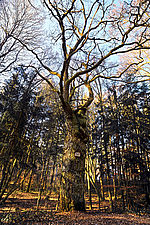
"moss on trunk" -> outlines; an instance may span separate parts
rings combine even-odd
[[[63,211],[73,211],[71,210],[85,211],[85,203],[84,196],[85,186],[84,182],[85,170],[86,145],[88,139],[88,135],[86,129],[85,123],[83,117],[76,115],[75,114],[73,119],[67,121],[67,127],[68,131],[65,142],[62,169],[62,177],[60,195],[60,199],[59,208]]]

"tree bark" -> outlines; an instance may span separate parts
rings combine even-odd
[[[80,211],[85,211],[85,203],[84,196],[85,186],[84,182],[85,170],[86,145],[88,140],[88,135],[86,129],[86,123],[84,120],[85,117],[78,114],[74,114],[73,118],[71,120],[67,119],[67,135],[65,141],[64,147],[64,151],[62,167],[62,176],[60,192],[60,199],[59,206],[60,210],[65,211],[71,211],[75,210]]]

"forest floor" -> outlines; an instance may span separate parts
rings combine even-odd
[[[7,201],[4,205],[0,206],[0,225],[7,224],[14,225],[12,224],[21,225],[61,225],[100,225],[111,224],[115,225],[119,224],[124,225],[138,225],[136,224],[146,225],[150,224],[150,217],[147,215],[137,215],[133,213],[120,214],[115,213],[101,212],[98,209],[98,205],[95,196],[95,200],[93,204],[93,210],[89,210],[88,205],[88,200],[87,203],[87,210],[85,213],[77,212],[60,212],[56,211],[57,197],[54,195],[51,196],[50,200],[45,201],[43,198],[41,201],[40,206],[38,210],[36,209],[37,201],[37,193],[25,193],[17,192],[12,195]],[[108,208],[106,206],[102,208]]]

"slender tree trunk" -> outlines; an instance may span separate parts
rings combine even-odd
[[[31,183],[33,175],[33,169],[31,169],[30,176],[29,175],[29,180],[26,191],[28,193],[30,191]]]
[[[11,180],[14,169],[17,161],[15,158],[11,166],[8,167],[7,173],[5,173],[5,178],[3,184],[2,182],[2,186],[0,190],[0,200],[1,200],[9,185],[9,183]]]
[[[62,168],[62,179],[60,191],[60,199],[59,206],[60,210],[65,211],[70,211],[74,210],[81,211],[85,211],[85,203],[84,196],[85,186],[84,182],[85,170],[86,145],[88,140],[88,136],[86,130],[85,123],[83,123],[83,117],[79,116],[76,115],[75,119],[70,120],[72,121],[67,121],[67,135],[65,140],[64,149],[63,161]]]
[[[56,160],[55,158],[53,166],[52,171],[51,177],[49,185],[49,190],[47,196],[46,195],[47,198],[50,197],[51,194],[53,189],[53,185],[55,173],[56,165]]]
[[[87,177],[88,186],[88,190],[89,204],[90,210],[92,210],[92,193],[91,186],[91,182],[88,176]]]
[[[43,163],[41,175],[40,179],[39,188],[38,196],[37,203],[37,210],[38,210],[40,203],[43,190],[44,180],[45,171],[46,163],[46,159],[42,159],[44,160]]]
[[[100,190],[102,198],[102,200],[105,200],[105,196],[104,189],[103,185],[104,187],[103,182],[103,175],[101,175],[99,180],[100,182]]]

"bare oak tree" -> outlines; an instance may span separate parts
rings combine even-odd
[[[112,74],[111,76],[107,74],[107,69],[112,68],[111,60],[116,61],[119,54],[123,54],[129,52],[138,51],[144,49],[149,49],[149,29],[150,25],[149,20],[149,15],[150,5],[149,0],[132,0],[128,3],[123,1],[119,6],[115,5],[115,1],[103,1],[93,0],[89,1],[83,0],[40,0],[44,6],[49,20],[49,25],[50,45],[53,46],[54,51],[58,52],[58,59],[55,64],[53,59],[45,61],[40,56],[37,51],[32,48],[32,46],[13,33],[11,33],[11,37],[29,51],[40,63],[44,70],[58,81],[58,88],[54,87],[48,78],[38,71],[39,75],[42,79],[46,80],[53,90],[57,92],[61,101],[66,117],[67,136],[64,145],[64,150],[62,170],[62,183],[60,191],[60,209],[69,211],[74,210],[85,211],[85,206],[84,195],[85,187],[84,183],[85,167],[86,146],[89,136],[87,128],[86,112],[88,108],[94,100],[94,94],[92,86],[92,82],[98,78],[111,79],[118,79],[130,68],[135,64],[131,62],[119,75]],[[76,93],[79,93],[84,86],[86,98],[80,99]],[[34,6],[34,2],[29,2]]]

